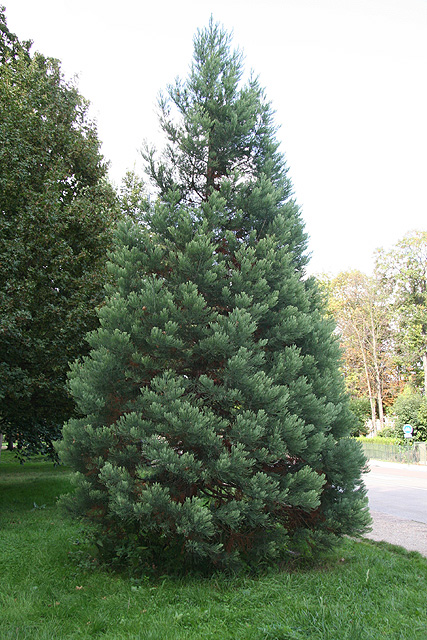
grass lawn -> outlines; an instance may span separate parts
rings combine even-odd
[[[0,463],[0,640],[37,640],[101,638],[107,640],[232,640],[427,640],[427,560],[416,554],[383,544],[346,540],[341,548],[316,567],[288,571],[272,570],[256,578],[215,576],[208,579],[192,577],[180,580],[167,577],[143,580],[137,584],[126,578],[77,563],[71,552],[78,550],[79,525],[66,519],[59,513],[56,503],[57,496],[71,488],[68,469],[40,461],[19,465],[10,453],[3,450]]]

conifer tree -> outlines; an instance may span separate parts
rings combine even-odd
[[[353,424],[338,367],[339,351],[331,323],[325,320],[315,283],[304,274],[306,238],[283,158],[278,149],[271,110],[256,79],[242,85],[242,57],[231,49],[229,35],[212,22],[195,36],[194,62],[188,79],[169,88],[169,99],[161,98],[161,124],[170,141],[160,161],[152,150],[145,151],[150,175],[158,190],[158,198],[142,225],[121,224],[109,267],[114,284],[108,285],[106,304],[99,311],[101,328],[89,335],[90,355],[73,366],[69,384],[82,416],[65,425],[60,457],[77,471],[77,491],[67,502],[68,508],[94,524],[104,551],[112,556],[157,563],[162,560],[203,562],[217,566],[275,556],[303,542],[316,548],[346,535],[364,533],[370,520],[361,475],[364,459],[357,443],[348,438]]]

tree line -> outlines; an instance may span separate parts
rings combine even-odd
[[[386,413],[403,413],[404,399],[420,408],[427,386],[427,231],[414,231],[406,235],[389,250],[380,249],[376,252],[374,272],[370,277],[359,271],[342,272],[335,277],[319,277],[320,285],[327,297],[327,310],[335,320],[343,351],[342,369],[348,390],[354,400],[369,400],[370,416],[374,429],[378,421],[382,430]],[[425,419],[412,411],[411,422],[415,420],[415,435],[424,440]]]

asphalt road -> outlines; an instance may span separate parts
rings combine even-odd
[[[405,547],[406,549],[418,551],[427,557],[427,466],[405,465],[371,460],[369,464],[370,472],[364,476],[365,483],[368,490],[369,505],[373,519],[373,530],[366,537],[375,540],[382,540]]]
[[[427,466],[404,465],[392,463],[369,461],[370,472],[364,477],[368,492],[369,502],[371,510],[380,512],[400,518],[420,522],[427,524]]]

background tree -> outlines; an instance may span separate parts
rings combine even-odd
[[[317,287],[304,273],[306,239],[285,166],[275,138],[270,108],[255,80],[241,87],[241,55],[230,50],[230,36],[212,23],[196,35],[193,65],[188,79],[169,88],[170,99],[177,109],[176,120],[169,119],[166,99],[161,122],[170,141],[161,165],[148,152],[149,171],[158,189],[159,199],[146,215],[146,225],[121,225],[109,269],[113,279],[105,305],[99,310],[101,328],[89,335],[91,353],[74,365],[69,383],[82,416],[65,425],[60,456],[77,471],[77,492],[65,502],[73,512],[93,523],[104,554],[123,563],[199,561],[216,565],[276,556],[288,545],[307,544],[314,550],[345,534],[356,535],[364,531],[369,520],[361,474],[364,459],[358,444],[347,437],[353,425],[338,366],[339,351],[330,322],[324,319]]]
[[[382,427],[384,419],[384,403],[390,404],[398,389],[398,376],[394,361],[392,325],[388,302],[376,280],[358,271],[343,272],[331,280],[324,280],[322,285],[327,294],[329,311],[336,321],[343,351],[343,370],[348,390],[356,397],[366,396],[370,399],[372,423],[375,429],[377,414]]]
[[[134,171],[128,171],[123,178],[120,188],[118,196],[120,210],[123,217],[138,224],[144,225],[149,207],[149,199],[147,198],[146,189],[143,179],[137,175]]]
[[[414,428],[413,437],[417,440],[423,440],[423,422],[424,414],[423,397],[420,392],[409,385],[407,385],[402,392],[396,399],[393,404],[391,409],[394,416],[394,422],[393,435],[404,443],[403,425],[409,424]],[[419,416],[421,419],[421,429],[419,429]]]
[[[427,387],[427,232],[417,231],[408,234],[389,251],[381,249],[377,252],[376,261],[376,273],[387,293],[394,312],[395,322],[397,350],[402,373],[405,377],[412,376],[414,382],[422,387],[426,393]]]
[[[87,331],[98,325],[95,308],[102,301],[105,273],[106,249],[111,244],[113,220],[116,216],[114,193],[105,181],[106,166],[101,157],[95,124],[88,119],[88,104],[78,92],[74,84],[65,82],[58,61],[30,51],[31,42],[22,42],[8,30],[3,7],[0,11],[0,345],[0,430],[10,440],[17,440],[24,449],[52,452],[51,441],[59,435],[62,424],[73,412],[74,402],[64,387],[69,363],[87,348],[83,340]]]
[[[368,421],[372,418],[371,411],[371,405],[368,397],[364,396],[351,396],[349,405],[352,412],[355,416],[357,421],[354,431],[350,434],[355,437],[367,435],[369,428]]]
[[[427,441],[427,398],[424,396],[420,405],[417,416],[416,422],[416,426],[414,434],[414,439],[421,441]]]

